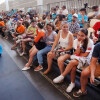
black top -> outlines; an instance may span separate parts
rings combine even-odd
[[[99,59],[98,61],[100,61],[100,42],[96,44],[94,48],[92,56]]]

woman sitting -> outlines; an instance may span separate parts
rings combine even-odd
[[[44,73],[45,74],[49,73],[51,69],[53,59],[56,58],[58,58],[58,65],[59,63],[59,59],[63,59],[64,61],[69,58],[70,58],[71,52],[71,50],[73,46],[73,37],[72,32],[71,34],[68,30],[68,26],[67,22],[63,22],[62,25],[62,30],[60,31],[59,32],[55,41],[50,52],[49,52],[47,56],[48,68]]]
[[[56,28],[56,32],[58,33],[61,28],[61,24],[63,19],[62,15],[57,15],[55,21],[54,21]]]
[[[26,46],[26,42],[30,42],[34,40],[34,38],[37,34],[36,29],[37,31],[36,26],[36,22],[37,21],[33,20],[32,19],[31,24],[28,28],[26,32],[22,37],[21,41],[22,45],[22,50],[23,48],[22,52],[23,51],[20,55],[21,56],[25,55],[27,53],[25,52]]]
[[[75,81],[76,71],[77,67],[79,69],[81,67],[88,66],[90,63],[92,53],[93,47],[93,41],[86,36],[88,36],[88,32],[87,29],[82,29],[78,34],[78,36],[76,40],[74,40],[74,44],[73,47],[75,50],[74,54],[71,56],[71,60],[72,59],[65,69],[66,70],[63,70],[63,71],[60,76],[59,76],[53,80],[54,83],[58,83],[62,82],[67,74],[71,71],[71,82],[67,89],[66,90],[67,92],[71,92],[72,90],[75,86]],[[59,66],[61,67],[61,65]],[[62,67],[63,69],[63,65]]]
[[[51,50],[52,46],[53,43],[57,35],[55,31],[54,30],[54,25],[50,23],[48,23],[46,27],[47,27],[47,30],[45,38],[47,46],[43,49],[39,51],[38,51],[37,55],[39,66],[34,69],[34,71],[39,71],[43,69],[42,65],[43,63],[43,55],[46,54]]]
[[[22,70],[24,71],[30,69],[31,63],[32,65],[33,58],[37,53],[39,50],[43,49],[46,45],[43,38],[45,35],[45,33],[43,29],[44,25],[42,23],[38,23],[38,26],[37,35],[34,40],[34,42],[35,42],[33,46],[29,52],[29,60],[27,64],[26,64]]]

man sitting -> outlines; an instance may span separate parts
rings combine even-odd
[[[71,22],[67,25],[69,26],[69,30],[72,34],[73,32],[74,39],[78,38],[77,37],[78,32],[80,31],[80,26],[78,22],[77,24],[77,20],[78,16],[77,14],[74,14],[72,18],[72,22]]]
[[[89,19],[93,18],[98,19],[100,19],[100,10],[98,6],[93,6],[92,9],[94,12],[95,13],[91,16],[89,16]]]
[[[3,37],[5,37],[3,29],[5,25],[4,20],[3,22],[2,18],[0,18],[0,32]]]
[[[15,40],[17,36],[18,36],[24,33],[25,31],[25,27],[23,26],[21,21],[18,21],[17,24],[16,32],[13,34],[12,33],[12,37],[14,37]],[[16,39],[15,41],[15,42],[12,48],[10,49],[13,50],[16,48],[16,47],[18,43],[16,43]]]

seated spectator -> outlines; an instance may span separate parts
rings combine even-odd
[[[24,67],[22,70],[25,71],[29,69],[30,69],[31,63],[32,65],[33,58],[37,53],[38,51],[44,48],[45,48],[46,44],[43,38],[45,35],[45,33],[43,29],[44,25],[42,23],[38,23],[38,26],[37,35],[34,40],[34,44],[30,51],[29,52],[29,58],[28,62]]]
[[[36,20],[38,22],[39,19],[37,14],[34,14],[33,20]],[[46,16],[44,14],[43,19],[44,20],[45,20]]]
[[[11,20],[13,21],[11,22],[17,22],[18,20],[19,19],[15,16],[13,16]]]
[[[47,46],[43,49],[38,51],[37,56],[38,61],[39,65],[39,66],[34,69],[34,71],[39,71],[43,69],[42,65],[43,63],[43,55],[48,53],[48,51],[49,53],[52,47],[52,45],[57,35],[55,31],[54,30],[54,25],[50,23],[48,23],[46,29],[47,27],[47,30],[45,38]]]
[[[6,37],[5,36],[3,29],[5,25],[4,20],[3,22],[2,18],[0,18],[0,35],[1,33],[2,37]]]
[[[55,20],[57,15],[56,10],[56,8],[53,9],[52,18],[54,22]]]
[[[22,40],[22,47],[23,51],[22,49],[23,52],[19,55],[22,56],[26,54],[25,50],[26,48],[26,44],[25,46],[26,42],[28,42],[33,41],[35,36],[37,35],[36,29],[37,31],[36,26],[36,22],[37,21],[33,20],[32,19],[31,24],[28,28],[25,33],[22,37],[21,42]]]
[[[54,7],[51,7],[50,13],[52,16],[54,8]]]
[[[28,15],[26,15],[26,22],[27,20],[30,24],[31,23],[30,16]]]
[[[19,14],[17,17],[18,21],[21,21],[22,23],[23,20]]]
[[[62,69],[61,75],[54,79],[53,82],[55,83],[59,83],[63,81],[66,75],[70,72],[71,72],[71,82],[69,86],[67,87],[66,92],[71,92],[74,87],[75,87],[75,81],[76,71],[77,67],[78,69],[84,66],[88,66],[90,63],[92,53],[93,47],[93,41],[88,38],[87,37],[88,33],[87,29],[82,29],[78,34],[78,38],[75,40],[74,41],[73,48],[74,46],[75,51],[71,57],[70,56],[71,60],[70,62],[66,67],[64,71],[64,65],[63,67],[61,63],[60,66],[61,70]]]
[[[61,10],[60,12],[59,6],[56,6],[56,11],[57,15],[60,14]]]
[[[68,14],[67,18],[66,16],[66,19],[68,23],[71,22],[72,22],[72,18],[75,13],[75,10],[71,10],[71,14]]]
[[[9,19],[7,17],[6,20],[6,26],[5,35],[5,39],[8,39],[8,35],[10,34],[11,28],[11,23]]]
[[[83,8],[81,9],[80,10],[80,14],[78,14],[78,18],[77,22],[80,24],[80,28],[83,28],[83,24],[86,23],[87,23],[88,19],[88,17],[86,15],[86,10],[87,9]]]
[[[90,83],[93,84],[94,82],[95,77],[96,77],[100,76],[100,62],[98,62],[98,58],[100,58],[100,43],[99,43],[97,44],[96,44],[93,51],[92,58],[90,65],[81,72],[81,76],[80,80],[81,84],[81,89],[80,89],[72,94],[74,95],[72,96],[76,97],[80,97],[87,94],[86,85],[87,87],[88,81],[88,77],[90,77]]]
[[[62,25],[62,30],[60,30],[54,43],[51,50],[47,55],[48,68],[47,69],[44,73],[45,74],[49,73],[51,69],[52,65],[52,62],[54,58],[58,58],[58,65],[59,63],[59,59],[63,59],[64,61],[69,58],[72,52],[71,51],[73,44],[73,37],[72,33],[68,30],[68,26],[67,22],[63,22]]]
[[[96,19],[100,19],[100,10],[98,6],[93,6],[92,9],[94,11],[94,15],[90,16],[89,17],[88,15],[89,19],[95,18]]]
[[[0,26],[5,26],[5,24],[3,20],[2,19],[1,17],[0,20]]]
[[[98,31],[100,28],[100,22],[96,22],[94,26],[93,25],[94,32],[93,32],[96,38],[97,37],[98,39],[99,35]]]
[[[23,19],[22,17],[24,23],[25,20],[26,22],[26,15],[23,15]]]
[[[72,34],[73,32],[74,39],[78,38],[77,37],[78,32],[80,31],[80,26],[78,22],[77,24],[77,20],[78,16],[77,14],[74,14],[72,18],[72,22],[71,22],[68,24],[69,30]]]
[[[19,35],[22,35],[25,31],[25,27],[23,26],[21,21],[18,21],[17,24],[16,32],[13,34],[12,35],[13,38],[15,38]],[[10,49],[13,50],[17,48],[15,47],[19,44],[16,43],[16,39],[15,42],[12,48]]]
[[[63,6],[62,8],[62,12],[63,18],[67,17],[68,15],[68,9],[67,11],[66,6]]]
[[[46,25],[51,22],[53,22],[52,17],[52,15],[48,14],[45,20],[45,25]]]
[[[30,24],[28,21],[23,21],[22,25],[25,27],[25,32],[26,32]]]
[[[43,22],[46,18],[46,14],[43,14],[42,19]]]
[[[57,16],[54,22],[56,27],[56,32],[58,33],[61,28],[61,24],[63,19],[62,15],[57,15]]]

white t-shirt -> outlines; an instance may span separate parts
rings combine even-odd
[[[62,10],[62,15],[64,15],[68,14],[68,10],[66,9],[64,10]]]
[[[57,14],[60,14],[60,9],[58,9],[57,12]]]
[[[93,42],[90,38],[88,41],[87,50],[84,52],[89,52],[89,55],[87,57],[89,63],[91,59],[94,46]],[[75,39],[73,44],[73,48],[76,49],[77,49],[77,44],[78,40],[76,39]],[[80,44],[80,47],[82,47],[82,44]]]
[[[99,6],[99,11],[95,11],[94,14],[97,18],[98,15],[100,15],[100,8]]]

